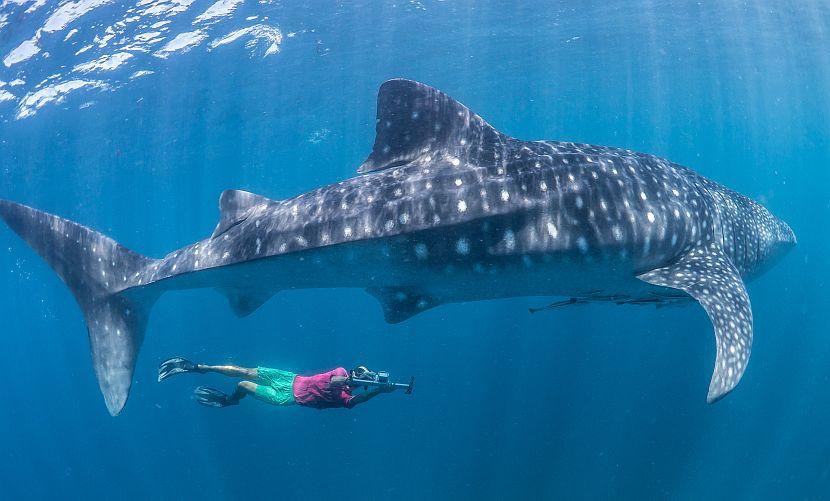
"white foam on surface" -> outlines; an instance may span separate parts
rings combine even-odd
[[[252,49],[261,41],[269,45],[263,57],[279,52],[283,37],[281,32],[278,28],[262,24],[252,26],[234,31],[220,38],[213,40],[209,45],[209,49],[214,49],[223,45],[229,44],[249,35],[252,38],[246,44],[247,48]]]
[[[129,77],[131,81],[132,80],[145,76],[151,75],[154,74],[154,71],[146,70],[140,70],[135,72]]]
[[[230,15],[243,0],[219,0],[212,5],[203,13],[194,19],[194,24]]]
[[[38,37],[36,36],[31,39],[22,42],[19,46],[14,49],[3,59],[3,63],[6,67],[10,67],[13,65],[24,61],[39,53],[41,50],[37,43]]]
[[[73,36],[77,33],[78,33],[78,29],[73,29],[69,31],[64,39],[64,41],[68,41]]]
[[[87,73],[94,71],[110,71],[119,67],[133,57],[133,54],[126,52],[120,52],[110,55],[105,55],[91,61],[77,65],[73,69],[74,72]]]
[[[41,7],[46,4],[47,0],[37,0],[24,12],[27,14],[31,14],[38,10]]]
[[[16,79],[9,82],[9,86],[15,87],[14,86],[24,85],[25,83],[25,81],[21,79]]]
[[[33,93],[29,93],[21,99],[16,116],[17,119],[25,118],[33,115],[37,110],[50,103],[63,101],[69,93],[84,88],[108,88],[104,82],[94,80],[90,81],[86,80],[71,80],[65,82],[45,87]]]
[[[181,33],[171,40],[160,49],[153,54],[157,57],[164,58],[168,57],[172,54],[178,52],[182,53],[190,50],[200,44],[207,38],[207,34],[202,30],[196,30],[196,31]]]
[[[137,42],[147,42],[154,39],[158,37],[163,33],[156,31],[154,32],[149,32],[141,33],[137,35],[132,39]]]
[[[0,103],[11,100],[15,99],[15,96],[9,92],[4,90],[0,89]]]
[[[189,7],[195,0],[174,0],[170,1],[166,0],[142,0],[136,5],[139,7],[147,7],[139,11],[139,14],[143,16],[163,16],[172,17],[187,10]]]
[[[110,2],[112,0],[79,0],[77,1],[64,3],[53,12],[43,25],[43,31],[48,33],[62,30],[74,21],[81,17],[88,12],[94,9]]]

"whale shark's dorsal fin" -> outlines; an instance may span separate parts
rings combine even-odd
[[[221,195],[219,200],[220,220],[210,238],[216,238],[232,227],[244,221],[252,207],[268,203],[269,199],[246,191],[238,190],[225,190]]]
[[[405,164],[423,156],[435,157],[437,153],[446,153],[467,162],[479,162],[493,159],[493,148],[510,139],[499,132],[462,104],[438,90],[418,82],[402,79],[395,79],[384,82],[378,91],[376,135],[372,153],[358,169],[358,173],[367,173]]]
[[[706,400],[711,404],[723,397],[737,385],[746,369],[751,349],[753,333],[753,320],[750,301],[740,274],[728,257],[714,244],[693,249],[669,266],[652,270],[637,277],[654,285],[682,290],[699,302],[707,313],[714,327],[716,338],[716,361]]]

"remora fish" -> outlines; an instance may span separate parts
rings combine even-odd
[[[157,259],[146,258],[77,223],[9,201],[0,201],[0,216],[42,256],[71,289],[86,318],[95,371],[110,414],[117,415],[126,402],[139,349],[152,305],[165,290],[213,287],[226,295],[235,314],[247,316],[281,289],[343,287],[363,287],[380,301],[387,322],[396,323],[441,304],[518,296],[564,296],[570,299],[552,306],[598,301],[659,305],[696,301],[704,307],[714,326],[718,354],[707,397],[711,403],[735,388],[747,365],[753,336],[752,312],[743,280],[759,275],[797,242],[791,228],[757,203],[668,160],[628,150],[566,142],[519,140],[503,135],[457,101],[426,85],[401,79],[384,82],[378,96],[376,139],[372,153],[357,171],[362,175],[284,200],[272,200],[243,191],[227,190],[220,196],[220,220],[212,236]]]

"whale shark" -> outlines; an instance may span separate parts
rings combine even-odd
[[[125,405],[152,306],[165,291],[212,287],[226,296],[235,315],[249,315],[280,290],[308,288],[363,288],[380,302],[386,322],[397,323],[444,304],[524,296],[562,298],[550,307],[597,302],[660,306],[700,303],[713,324],[717,356],[706,399],[711,404],[734,389],[747,367],[753,338],[753,315],[744,282],[760,275],[797,243],[792,229],[760,204],[667,159],[626,149],[558,141],[524,141],[501,133],[462,104],[438,90],[411,80],[395,79],[383,83],[378,92],[376,134],[373,149],[354,177],[279,201],[237,189],[220,194],[220,219],[211,236],[156,259],[144,256],[81,224],[12,201],[0,200],[0,217],[51,266],[73,293],[86,321],[96,377],[110,415],[118,415]]]

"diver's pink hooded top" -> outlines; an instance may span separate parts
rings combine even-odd
[[[340,367],[331,371],[309,377],[297,375],[293,383],[293,393],[297,404],[320,409],[339,407],[351,407],[350,403],[353,397],[350,387],[346,385],[334,387],[330,384],[332,376],[348,377],[348,373],[345,368]]]

